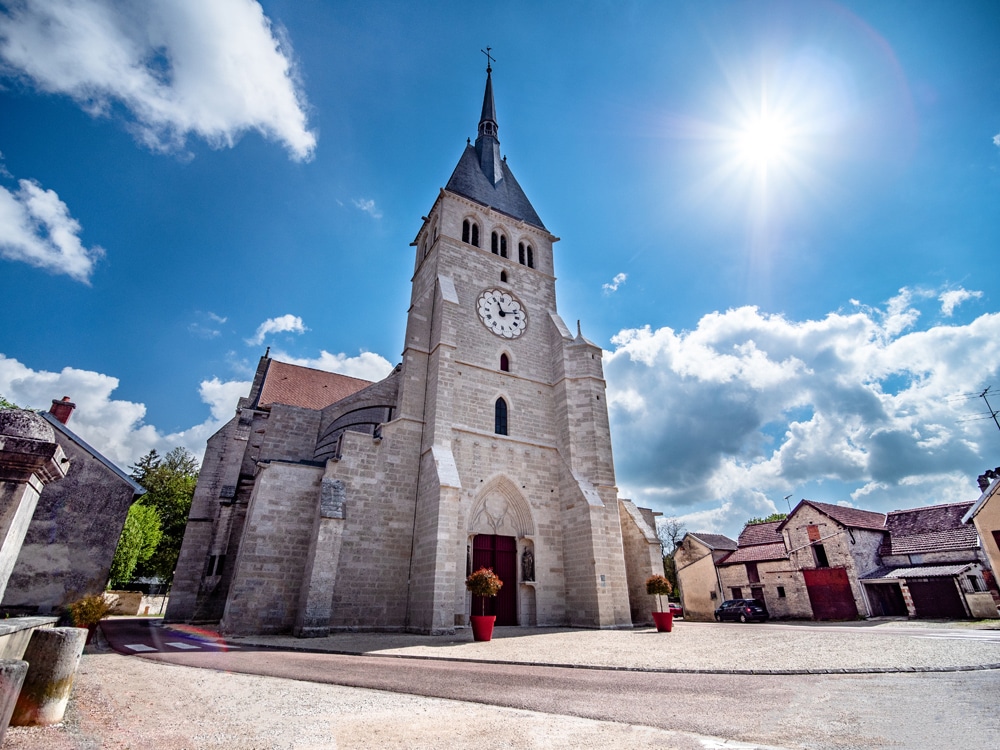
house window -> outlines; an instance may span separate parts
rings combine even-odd
[[[510,364],[508,355],[506,353],[502,353],[500,357],[500,370],[504,372],[510,372]]]
[[[710,593],[710,599],[714,601],[715,600],[717,600],[718,596],[717,592],[713,589]]]
[[[742,590],[740,587],[733,587],[731,590],[732,594],[731,599],[743,599]]]
[[[778,598],[785,598],[786,596],[785,589],[782,585],[777,587],[777,592]]]
[[[972,592],[980,592],[984,590],[981,586],[980,580],[977,576],[973,575],[967,576]]]
[[[813,548],[816,566],[818,568],[829,568],[829,563],[824,545],[820,544],[814,544]]]
[[[503,398],[498,398],[495,404],[495,434],[504,435],[508,435],[508,426],[507,424],[508,410],[507,404]]]
[[[756,562],[750,562],[745,564],[749,583],[759,583],[760,579],[758,570],[758,566]]]
[[[751,598],[764,602],[764,591],[762,587],[751,587]]]

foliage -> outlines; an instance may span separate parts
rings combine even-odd
[[[138,564],[147,562],[156,551],[162,537],[161,522],[157,508],[136,503],[130,507],[111,566],[109,584],[109,588],[118,588],[128,584]]]
[[[110,600],[101,594],[91,594],[83,597],[67,606],[74,627],[89,628],[96,625],[113,610],[115,605],[114,598]]]
[[[474,596],[485,597],[495,597],[503,585],[502,581],[494,572],[491,568],[480,568],[468,576],[466,580],[466,587]],[[483,613],[485,613],[485,598],[482,604]]]
[[[674,556],[686,531],[684,524],[676,517],[659,518],[656,527],[657,536],[660,542],[663,562],[663,573],[672,586],[676,590],[678,586]]]
[[[661,595],[669,595],[673,590],[673,586],[669,580],[664,576],[660,575],[652,575],[645,582],[647,594],[652,595],[656,595],[659,609],[662,610],[662,603],[660,599]]]
[[[18,405],[8,400],[1,395],[0,396],[0,409],[14,409],[21,408]]]
[[[132,466],[131,477],[148,491],[136,503],[142,506],[154,508],[159,516],[162,535],[154,551],[146,561],[138,561],[133,575],[143,577],[156,577],[167,583],[171,582],[180,550],[198,476],[198,461],[191,453],[182,447],[177,447],[162,457],[153,449]]]
[[[748,525],[753,525],[777,521],[781,521],[787,519],[787,514],[777,512],[769,515],[769,516],[761,518],[757,517],[749,519],[746,523]]]

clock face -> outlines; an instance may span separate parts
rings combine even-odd
[[[481,293],[477,301],[477,311],[484,325],[496,335],[508,339],[516,338],[522,334],[526,328],[527,322],[527,314],[519,301],[509,293],[498,289],[488,289]]]

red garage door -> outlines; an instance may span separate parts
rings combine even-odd
[[[968,617],[954,578],[945,577],[943,578],[907,579],[906,584],[909,589],[917,617],[926,618],[963,618]]]
[[[812,608],[814,620],[849,620],[858,618],[858,611],[845,568],[822,568],[810,570],[802,570]]]

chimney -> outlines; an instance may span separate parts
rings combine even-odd
[[[76,407],[76,403],[72,403],[69,396],[64,396],[61,401],[53,399],[49,412],[58,420],[63,424],[67,423],[73,411]]]
[[[994,479],[1000,476],[1000,467],[996,467],[995,469],[988,470],[979,476],[977,480],[980,490],[984,492],[988,489]]]

